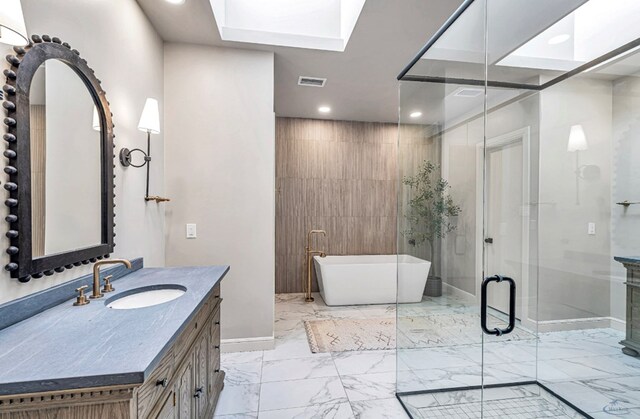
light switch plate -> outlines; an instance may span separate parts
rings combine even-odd
[[[186,224],[186,238],[189,239],[193,239],[197,238],[197,235],[196,224]]]
[[[596,233],[596,224],[592,222],[591,222],[589,223],[588,224],[588,235],[595,235]]]

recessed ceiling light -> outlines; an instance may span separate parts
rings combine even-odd
[[[327,106],[322,106],[318,108],[318,111],[321,113],[329,113],[331,110],[331,108]]]
[[[167,2],[172,4],[179,5],[183,4],[187,1],[185,0],[164,0]]]
[[[412,118],[417,118],[421,116],[422,116],[422,112],[420,111],[415,111],[410,114],[411,119]]]
[[[563,43],[570,39],[571,35],[565,33],[553,37],[548,40],[548,44],[551,45],[555,45]]]

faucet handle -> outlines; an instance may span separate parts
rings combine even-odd
[[[109,275],[104,278],[103,277],[104,285],[102,291],[104,293],[106,293],[115,291],[111,283],[111,278],[112,280],[113,275]]]
[[[77,297],[76,302],[73,303],[74,306],[80,306],[85,305],[90,303],[90,302],[86,297],[84,294],[86,288],[87,290],[88,286],[89,285],[84,285],[80,287],[75,290],[80,294]]]

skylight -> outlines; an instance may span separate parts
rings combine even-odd
[[[640,37],[640,1],[636,0],[589,0],[574,11],[532,39],[501,60],[497,65],[564,71],[568,71],[578,66],[591,61],[607,53]]]
[[[231,41],[335,51],[344,51],[366,0],[210,0],[221,38],[226,41]]]

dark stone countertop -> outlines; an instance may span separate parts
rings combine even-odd
[[[116,291],[99,300],[92,300],[90,304],[78,307],[72,305],[73,299],[0,331],[0,395],[6,395],[114,385],[141,384],[153,370],[166,351],[228,271],[228,266],[205,267],[147,268],[131,273],[114,284]],[[132,289],[156,284],[175,284],[187,287],[186,293],[173,301],[149,307],[129,310],[114,310],[106,307],[105,302],[118,294]]]
[[[623,257],[617,256],[613,259],[621,263],[626,264],[639,264],[640,266],[640,256],[633,256]]]

